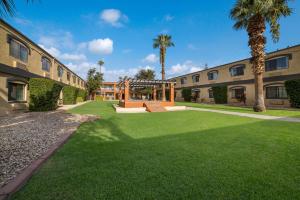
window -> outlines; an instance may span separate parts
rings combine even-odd
[[[71,73],[69,72],[67,72],[67,80],[70,81],[71,75]]]
[[[183,78],[181,78],[181,84],[186,84],[187,82],[187,78],[185,77]]]
[[[231,76],[240,76],[244,75],[244,71],[245,65],[238,65],[230,68],[230,72]]]
[[[245,88],[233,88],[235,89],[231,89],[232,97],[234,99],[241,99],[242,97],[245,93]]]
[[[267,60],[265,63],[265,71],[271,71],[284,69],[288,68],[288,63],[289,57],[287,56],[283,56],[285,57],[281,57],[273,59]]]
[[[77,76],[73,75],[73,81],[74,85],[76,82],[76,77]]]
[[[193,75],[192,77],[193,83],[199,82],[200,78],[201,77],[197,74],[198,75]]]
[[[28,58],[28,51],[27,47],[26,47],[20,43],[12,39],[10,42],[10,55],[22,61],[22,62],[26,62],[27,64]]]
[[[48,59],[44,57],[43,57],[41,61],[42,63],[42,70],[49,72],[50,71],[51,63],[49,60],[50,59]]]
[[[213,72],[208,72],[207,76],[208,74],[208,80],[216,80],[218,77],[218,71],[211,71]]]
[[[60,76],[60,79],[63,75],[64,70],[63,67],[59,66],[57,68],[57,74],[59,78]]]
[[[288,99],[286,90],[284,86],[268,86],[270,87],[266,87],[266,98],[269,99]]]
[[[209,98],[214,98],[213,95],[213,90],[211,89],[208,90],[209,96]]]
[[[78,86],[80,83],[80,79],[78,77],[77,82]]]
[[[25,84],[16,83],[10,82],[8,82],[8,101],[25,101]]]

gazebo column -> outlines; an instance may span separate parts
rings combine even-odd
[[[122,99],[122,86],[120,86],[119,89],[119,101],[123,100]]]
[[[170,102],[174,102],[174,84],[172,83],[168,84],[170,85],[169,89],[170,89],[169,93],[170,97]]]
[[[124,100],[125,102],[129,100],[129,82],[127,79],[124,84]]]
[[[156,98],[157,92],[156,91],[156,87],[154,85],[153,90],[153,100],[156,101],[157,99]]]

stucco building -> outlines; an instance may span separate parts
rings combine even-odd
[[[103,82],[101,86],[96,92],[96,96],[100,96],[103,97],[104,100],[118,100],[118,95],[119,91],[117,87],[117,82]]]
[[[222,85],[226,85],[228,90],[228,103],[231,104],[238,105],[243,104],[240,99],[243,94],[246,96],[246,105],[253,105],[255,96],[254,89],[254,76],[252,72],[252,66],[250,62],[250,58],[245,59],[222,65],[169,79],[176,82],[176,101],[183,101],[181,92],[183,88],[192,88],[193,100],[197,102],[210,103],[214,103],[212,88],[213,86]],[[289,107],[290,105],[284,85],[285,80],[300,79],[300,45],[294,46],[268,53],[266,56],[266,66],[264,76],[264,93],[266,106],[271,107]]]
[[[0,113],[7,113],[13,110],[22,109],[26,109],[28,106],[30,92],[28,85],[28,80],[31,78],[48,78],[59,82],[68,85],[83,89],[85,88],[85,81],[75,73],[46,51],[36,44],[30,39],[7,23],[0,19]]]

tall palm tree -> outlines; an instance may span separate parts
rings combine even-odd
[[[279,40],[280,33],[280,29],[279,18],[289,16],[292,12],[291,8],[288,5],[289,0],[237,0],[235,5],[230,14],[232,19],[236,21],[234,25],[234,29],[246,29],[248,33],[249,39],[248,45],[250,46],[251,50],[252,59],[251,60],[253,66],[252,67],[255,79],[255,102],[253,108],[254,112],[262,112],[266,110],[264,102],[263,83],[263,74],[265,67],[265,49],[266,39],[264,35],[266,28],[266,24],[270,24],[270,32],[272,36],[273,41],[276,42]]]
[[[14,0],[0,0],[0,18],[7,14],[13,16],[15,11],[15,5]],[[36,0],[26,0],[27,2],[27,3],[35,1]]]
[[[98,63],[98,64],[100,67],[100,75],[102,72],[102,66],[104,65],[104,61],[103,60],[99,60]]]
[[[166,51],[168,47],[170,47],[174,46],[174,43],[172,42],[172,38],[170,35],[162,34],[160,35],[158,35],[153,41],[153,48],[159,48],[160,50],[160,62],[162,70],[161,71],[162,76],[162,80],[165,80],[165,63]],[[165,84],[163,84],[162,87],[162,100],[164,101],[166,100],[165,93]]]

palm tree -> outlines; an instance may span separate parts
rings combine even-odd
[[[98,64],[100,67],[100,75],[102,72],[102,66],[104,65],[104,61],[103,60],[99,60],[98,63]]]
[[[153,41],[153,48],[159,48],[160,50],[160,62],[162,69],[161,73],[162,75],[162,80],[165,80],[165,65],[166,49],[169,47],[175,46],[174,45],[173,41],[172,43],[172,38],[170,35],[162,34],[160,35],[158,35]],[[163,83],[162,88],[162,100],[164,101],[166,100],[165,93],[165,86]]]
[[[0,18],[7,14],[11,16],[13,16],[15,11],[15,5],[14,0],[0,0]],[[26,0],[27,2],[27,3],[35,1],[36,0]]]
[[[262,112],[266,110],[264,102],[263,83],[263,74],[265,67],[265,49],[266,39],[264,35],[266,28],[266,24],[270,24],[270,32],[272,36],[273,41],[276,42],[279,40],[280,32],[280,25],[278,21],[282,17],[289,16],[292,12],[291,8],[289,8],[288,3],[289,0],[237,0],[237,2],[232,10],[230,14],[232,19],[236,21],[234,28],[238,30],[239,29],[246,29],[248,33],[249,39],[248,45],[250,46],[251,50],[252,60],[251,58],[252,67],[255,79],[255,102],[253,108],[254,112]]]

